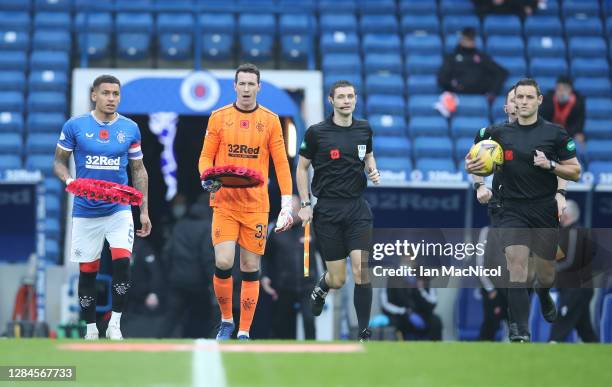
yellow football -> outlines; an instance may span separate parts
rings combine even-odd
[[[484,163],[484,167],[480,170],[475,172],[474,174],[480,176],[488,176],[495,172],[502,166],[504,161],[503,150],[500,144],[492,140],[483,140],[473,145],[468,153],[471,159],[479,159]]]

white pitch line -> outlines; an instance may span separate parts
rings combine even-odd
[[[192,364],[192,383],[194,387],[204,387],[208,386],[219,387],[223,387],[227,386],[225,375],[218,343],[214,340],[202,339],[197,339],[195,342],[195,347],[193,351]]]

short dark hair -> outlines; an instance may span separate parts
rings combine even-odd
[[[573,83],[572,79],[567,76],[563,75],[562,75],[558,77],[556,81],[556,84],[564,84],[569,86],[573,88]]]
[[[235,82],[237,82],[238,77],[238,73],[243,72],[256,74],[257,78],[257,83],[260,83],[260,72],[256,65],[255,65],[251,63],[244,63],[237,68],[235,74]]]
[[[352,87],[356,94],[357,92],[355,87],[350,81],[346,80],[339,80],[334,82],[330,88],[329,96],[330,96],[333,100],[336,89],[342,87]]]
[[[476,32],[475,28],[471,27],[466,27],[462,29],[461,33],[462,37],[473,40],[476,38]]]
[[[508,95],[513,91],[515,91],[516,87],[514,84],[508,91],[506,94],[506,105],[508,101]]]
[[[97,89],[102,83],[107,83],[116,84],[120,86],[121,86],[119,79],[111,75],[106,74],[98,76],[94,81],[93,84],[93,89]]]
[[[538,84],[534,79],[528,78],[523,78],[516,83],[514,87],[516,89],[520,86],[531,86],[535,88],[538,96],[542,95],[540,88]]]

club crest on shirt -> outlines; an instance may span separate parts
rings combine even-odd
[[[261,133],[265,128],[264,124],[261,122],[257,122],[256,127],[257,131]]]
[[[366,154],[366,145],[357,145],[358,153],[358,157],[362,162]]]
[[[123,131],[119,131],[119,133],[117,135],[117,141],[120,143],[124,143],[126,139],[126,136],[124,132]]]

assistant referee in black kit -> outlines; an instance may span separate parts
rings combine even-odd
[[[321,314],[328,291],[341,288],[346,281],[346,256],[350,257],[353,276],[355,281],[354,302],[359,328],[360,341],[367,341],[372,334],[368,328],[372,299],[372,290],[367,273],[367,267],[362,268],[362,262],[367,262],[367,256],[371,248],[373,218],[368,204],[362,196],[367,185],[366,176],[375,184],[379,183],[380,177],[372,151],[372,129],[367,121],[352,118],[357,99],[355,87],[349,81],[337,81],[332,85],[328,99],[333,108],[333,114],[324,121],[308,128],[300,148],[296,179],[301,202],[299,216],[304,224],[312,220],[319,250],[326,263],[327,270],[320,278],[311,295],[313,313],[316,317]],[[312,193],[318,200],[313,212],[310,201],[308,170],[312,163],[314,171],[312,182]]]
[[[567,180],[578,181],[581,169],[575,153],[575,143],[563,128],[544,120],[538,116],[538,109],[543,99],[537,83],[531,79],[523,79],[515,85],[515,102],[518,116],[516,122],[493,126],[480,131],[479,138],[496,140],[504,150],[503,172],[500,176],[501,187],[499,194],[501,209],[498,218],[498,227],[502,228],[501,237],[509,273],[508,299],[511,341],[530,341],[530,336],[528,324],[530,304],[528,290],[529,258],[530,252],[534,259],[536,279],[536,290],[542,303],[544,315],[556,316],[555,305],[549,293],[555,277],[554,260],[558,243],[558,211],[555,196],[557,192],[557,177]],[[471,173],[483,168],[480,160],[467,160],[465,169]]]

